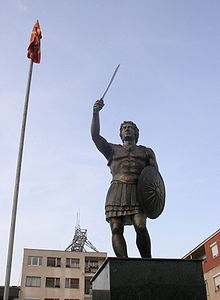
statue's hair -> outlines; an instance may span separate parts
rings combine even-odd
[[[122,128],[124,124],[131,124],[133,127],[135,131],[135,142],[137,143],[139,136],[139,130],[135,123],[131,121],[123,121],[125,122],[121,123],[120,130],[120,136],[122,140]]]

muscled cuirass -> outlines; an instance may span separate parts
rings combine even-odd
[[[127,183],[136,183],[140,174],[144,167],[149,166],[149,161],[147,153],[147,148],[143,146],[132,145],[127,147],[121,145],[117,145],[111,144],[112,150],[112,154],[109,161],[108,165],[110,168],[112,175],[112,180],[115,180]]]

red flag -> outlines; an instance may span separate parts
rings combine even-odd
[[[42,37],[42,32],[41,34],[40,26],[38,20],[37,20],[33,28],[30,39],[30,43],[28,49],[27,57],[31,59],[35,63],[40,63],[41,56],[40,47],[40,40]]]

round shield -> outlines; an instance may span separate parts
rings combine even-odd
[[[165,202],[165,186],[162,177],[158,171],[157,170],[157,169],[152,166],[146,166],[142,171],[139,177],[138,184],[138,198],[140,202],[147,217],[154,219],[158,217],[162,212],[164,208]]]

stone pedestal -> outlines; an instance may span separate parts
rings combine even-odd
[[[163,259],[116,258],[108,258],[95,275],[92,280],[92,284],[93,300],[207,300],[202,268],[202,264],[200,260]]]

